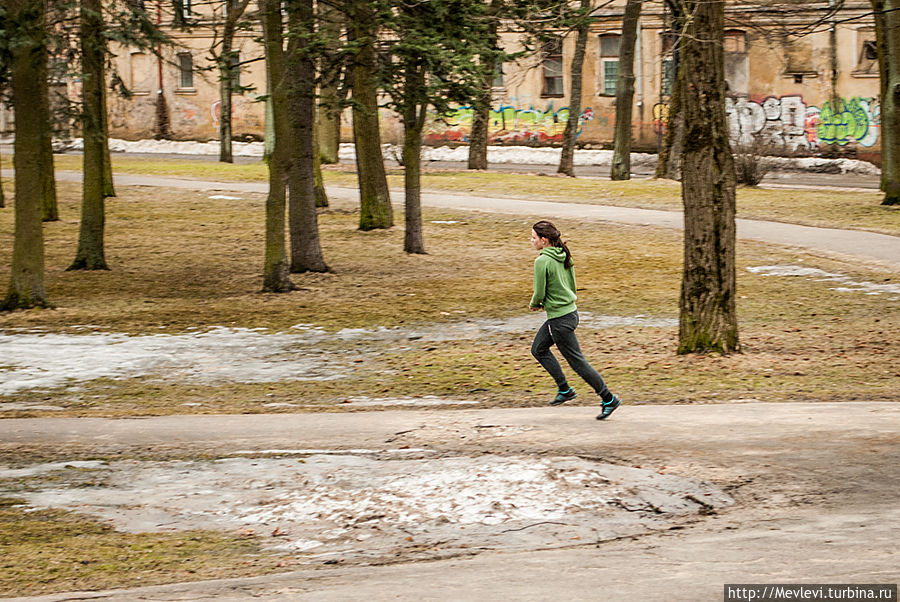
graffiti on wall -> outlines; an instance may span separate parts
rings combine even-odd
[[[878,139],[880,126],[880,106],[877,100],[857,97],[839,100],[835,108],[829,100],[821,108],[806,104],[801,95],[787,95],[779,97],[770,96],[758,101],[743,97],[729,97],[726,101],[726,112],[732,140],[736,144],[747,145],[757,140],[783,147],[789,150],[811,152],[826,144],[847,145],[853,143],[866,147],[874,146]],[[668,105],[658,103],[654,108],[654,123],[658,132],[663,131],[668,117]]]
[[[563,133],[569,118],[569,107],[555,109],[551,106],[544,110],[537,109],[532,106],[526,109],[518,109],[512,106],[503,106],[491,109],[488,127],[489,142],[495,144],[517,144],[562,142]],[[467,142],[470,134],[474,112],[473,107],[465,106],[456,109],[450,114],[440,118],[433,116],[426,130],[425,137],[426,143]],[[589,107],[582,110],[576,135],[581,133],[584,123],[594,120],[594,111]]]

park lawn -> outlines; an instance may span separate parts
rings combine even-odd
[[[498,196],[678,211],[682,209],[679,183],[673,181],[646,179],[616,182],[605,179],[485,172],[434,170],[425,168],[421,185],[426,190],[470,194],[484,196]],[[881,194],[875,191],[865,192],[828,189],[818,190],[801,190],[750,188],[738,188],[737,193],[737,211],[740,218],[777,221],[814,226],[868,230],[900,236],[900,207],[880,206]],[[116,172],[148,174],[228,181],[267,181],[267,167],[260,161],[251,163],[225,164],[208,160],[154,159],[113,155],[113,161]],[[349,166],[326,166],[324,173],[326,186],[356,187],[356,175]],[[81,157],[76,155],[60,155],[56,157],[56,169],[81,170]],[[389,170],[389,183],[392,188],[403,189],[402,169]]]
[[[76,249],[80,192],[76,184],[60,183],[61,221],[46,224],[46,284],[56,308],[0,314],[0,331],[163,333],[177,334],[218,326],[257,328],[281,333],[298,324],[313,324],[333,333],[344,328],[415,328],[489,318],[503,319],[524,315],[531,290],[530,224],[539,216],[504,216],[425,210],[425,241],[429,255],[411,256],[402,252],[403,228],[361,233],[353,206],[337,204],[319,214],[324,253],[333,273],[293,275],[298,290],[288,294],[261,294],[264,194],[243,194],[241,199],[212,199],[210,193],[123,186],[107,204],[107,272],[66,272]],[[738,244],[739,313],[744,354],[676,356],[676,326],[627,326],[578,330],[585,353],[627,403],[722,403],[751,400],[776,401],[815,400],[895,400],[898,372],[895,347],[900,331],[896,296],[835,291],[835,283],[801,277],[765,277],[746,270],[760,265],[803,265],[846,275],[860,282],[897,283],[900,274],[749,242]],[[1,412],[0,416],[137,416],[194,413],[341,412],[378,409],[354,404],[355,396],[386,399],[430,395],[446,399],[448,408],[541,406],[548,402],[553,384],[529,354],[531,331],[445,341],[325,342],[321,347],[344,373],[338,380],[208,384],[143,377],[122,380],[100,379],[70,387],[6,395],[3,400],[20,408]],[[26,508],[15,495],[36,483],[4,481],[0,506],[0,595],[24,595],[262,574],[284,570],[297,560],[264,551],[257,536],[207,531],[129,534],[71,512]],[[578,263],[580,310],[583,314],[675,319],[680,279],[681,235],[671,230],[593,222],[560,222]],[[82,448],[0,443],[0,465],[21,466],[40,461],[86,459],[215,457],[216,450]],[[9,254],[14,212],[0,210],[0,252]],[[573,382],[581,394],[574,404],[598,405],[580,381]],[[92,487],[97,477],[86,470],[78,484]],[[8,282],[8,263],[0,266],[0,282]],[[55,411],[35,409],[50,404],[63,409]]]
[[[67,272],[77,241],[78,188],[73,184],[60,185],[62,220],[46,225],[47,289],[56,309],[0,314],[0,328],[83,333],[87,324],[93,331],[137,334],[180,333],[220,326],[286,332],[298,324],[316,325],[331,333],[347,328],[415,328],[444,323],[521,316],[529,299],[533,253],[527,238],[535,216],[508,217],[425,210],[426,256],[402,253],[403,228],[359,232],[353,206],[335,206],[320,213],[321,240],[331,273],[293,275],[298,290],[288,294],[261,294],[264,195],[247,193],[241,200],[212,199],[208,193],[124,187],[117,198],[108,200],[107,255],[111,271]],[[744,354],[729,356],[676,356],[678,295],[681,275],[681,236],[672,230],[601,223],[560,223],[578,262],[580,310],[585,314],[669,319],[673,326],[631,326],[579,331],[583,347],[612,385],[633,403],[684,402],[693,403],[756,399],[767,401],[893,399],[898,373],[888,346],[900,333],[896,296],[834,291],[836,283],[801,277],[766,277],[746,270],[760,265],[801,265],[846,275],[859,282],[896,283],[900,275],[803,253],[780,251],[759,243],[739,242],[738,305]],[[45,415],[120,416],[207,412],[354,411],[352,395],[382,398],[434,395],[490,406],[543,405],[552,386],[529,354],[531,332],[516,332],[434,343],[406,341],[323,342],[315,352],[331,354],[343,375],[336,380],[243,384],[196,384],[148,378],[88,381],[75,390],[29,391],[7,396],[19,409],[3,412],[5,417]],[[0,235],[11,241],[12,212],[1,212]],[[63,411],[28,409],[50,403]],[[593,396],[583,394],[578,403],[595,404]]]
[[[31,509],[14,497],[0,497],[0,596],[31,596],[63,591],[79,591],[139,586],[227,577],[246,577],[282,571],[290,559],[262,550],[259,537],[227,534],[210,531],[192,531],[134,534],[115,531],[111,526],[75,513],[50,509]]]

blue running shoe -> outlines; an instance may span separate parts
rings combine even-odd
[[[608,402],[601,403],[602,409],[601,413],[596,416],[597,420],[605,420],[622,404],[622,400],[617,396],[613,394],[613,399]]]
[[[570,387],[567,391],[559,391],[555,398],[551,401],[549,405],[554,406],[560,405],[577,397],[576,393],[574,389]]]

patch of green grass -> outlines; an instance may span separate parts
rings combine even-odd
[[[56,592],[140,586],[191,580],[258,575],[278,571],[279,557],[261,550],[258,539],[208,531],[134,534],[118,532],[105,524],[63,510],[37,510],[29,508],[16,498],[1,498],[0,503],[0,595],[28,596]]]

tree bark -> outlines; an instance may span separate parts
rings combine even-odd
[[[32,110],[38,105],[47,81],[40,78],[46,45],[46,38],[43,0],[8,0],[6,4],[8,21],[14,25],[21,42],[11,49],[10,82],[16,119],[16,133],[14,146],[15,196],[15,226],[9,290],[0,308],[4,310],[37,307],[50,307],[44,284],[44,249],[42,219],[42,197],[44,192],[41,165],[41,137],[46,125],[39,111]]]
[[[724,32],[724,0],[688,0],[691,15],[682,40],[682,75],[679,79],[685,127],[684,145],[682,153],[682,197],[685,211],[684,266],[680,306],[679,353],[714,351],[728,353],[740,350],[736,315],[735,218],[735,174],[725,110],[725,88],[723,44]]]
[[[611,168],[611,180],[630,180],[630,160],[632,137],[632,115],[635,77],[634,72],[635,44],[640,43],[637,39],[637,28],[642,7],[642,0],[627,0],[620,47],[616,105],[616,118],[614,140],[614,153]]]
[[[571,90],[569,106],[569,114],[563,134],[563,144],[558,172],[574,178],[574,152],[582,108],[583,68],[589,29],[588,13],[591,7],[591,0],[581,0],[580,8],[583,14],[578,17],[582,20],[578,27],[575,47],[570,69],[571,77]]]
[[[900,118],[897,113],[900,109],[900,0],[872,0],[875,20],[881,88],[881,133],[882,169],[881,188],[884,193],[883,205],[900,205]]]
[[[285,293],[295,289],[290,277],[285,244],[286,179],[289,165],[290,125],[288,119],[287,99],[284,79],[283,22],[281,11],[281,0],[258,0],[262,14],[268,86],[272,107],[272,117],[273,143],[268,162],[269,174],[269,190],[266,202],[266,226],[263,292]]]
[[[405,228],[404,251],[413,254],[426,254],[423,237],[423,231],[421,201],[421,158],[422,136],[427,107],[418,105],[416,99],[421,97],[424,86],[424,74],[420,65],[410,60],[406,66],[405,81],[405,94],[408,100],[403,111],[404,133],[403,161],[404,167],[405,199]]]
[[[675,76],[669,101],[666,128],[662,147],[659,154],[655,177],[676,180],[681,180],[681,155],[684,138],[684,123],[681,108],[681,59],[681,41],[685,21],[683,11],[680,3],[667,0],[665,4],[671,9],[673,26],[675,33],[673,57]]]
[[[321,155],[318,151],[320,149],[319,142],[320,130],[318,122],[313,127],[314,133],[314,175],[315,197],[315,206],[322,208],[329,206],[328,198],[321,167],[322,160]]]
[[[41,165],[43,176],[43,188],[42,221],[47,222],[59,220],[59,213],[55,182],[54,163],[52,141],[53,133],[51,123],[49,85],[42,87],[40,103],[37,107],[45,124],[41,139],[43,152]],[[41,81],[48,82],[48,66],[49,56],[46,46],[42,51],[43,55],[41,66],[42,71],[38,76]]]
[[[104,140],[102,122],[104,118],[102,98],[105,81],[104,71],[105,45],[103,34],[102,7],[101,0],[81,0],[81,43],[83,70],[82,90],[83,96],[82,121],[82,131],[84,143],[83,156],[83,182],[81,219],[78,248],[73,262],[68,269],[107,270],[104,247],[105,214],[104,191]]]
[[[315,167],[317,150],[314,132],[315,120],[315,61],[310,48],[309,36],[314,34],[314,13],[313,0],[288,0],[286,4],[288,13],[290,38],[285,69],[285,76],[291,132],[291,156],[288,181],[289,191],[289,221],[292,273],[328,271],[321,249],[318,229],[316,205]]]
[[[317,7],[320,33],[324,36],[329,47],[329,55],[321,60],[321,69],[320,100],[317,107],[318,163],[335,164],[339,162],[338,154],[340,141],[340,102],[345,99],[341,95],[341,77],[343,70],[342,61],[334,60],[334,56],[338,55],[343,22],[341,12],[328,3],[318,2]]]
[[[220,122],[219,127],[220,145],[219,162],[233,163],[232,136],[232,107],[233,71],[229,62],[232,54],[232,46],[233,32],[229,32],[227,23],[226,30],[223,36],[222,50],[219,67],[220,79]]]
[[[489,130],[493,83],[496,71],[496,50],[498,46],[498,25],[499,15],[503,5],[503,0],[492,0],[488,16],[490,20],[488,31],[489,41],[493,51],[480,55],[479,59],[483,70],[483,78],[480,91],[473,103],[473,119],[469,137],[468,169],[477,170],[484,170],[488,169],[487,151],[489,142]]]
[[[220,125],[219,129],[220,139],[220,162],[233,163],[232,140],[233,136],[232,119],[232,97],[234,85],[234,69],[232,64],[234,39],[239,21],[243,15],[250,0],[225,0],[223,4],[225,8],[225,22],[223,26],[222,41],[222,48],[218,58],[218,65],[220,77]]]
[[[382,153],[378,110],[375,43],[377,35],[377,28],[374,11],[367,0],[351,0],[351,36],[359,48],[355,58],[352,95],[353,101],[353,128],[361,206],[359,229],[367,230],[393,227],[393,214]]]
[[[102,105],[101,113],[102,117],[101,123],[103,138],[102,146],[103,150],[104,197],[116,197],[109,145],[109,123],[107,103],[107,86],[105,80],[102,85],[102,95],[101,99]]]

